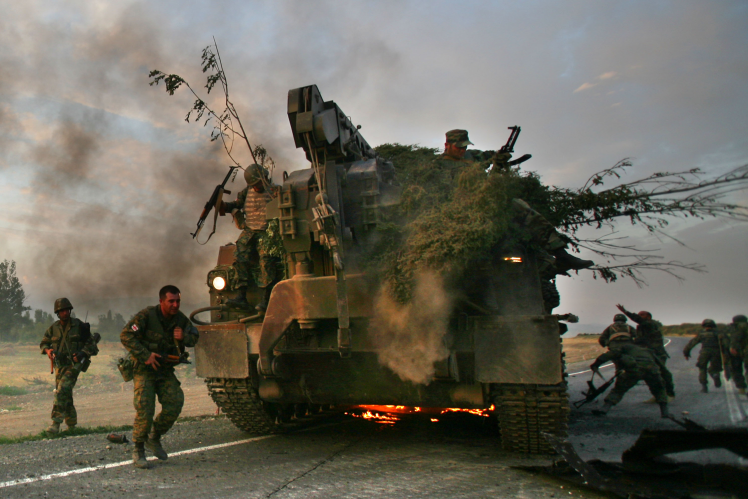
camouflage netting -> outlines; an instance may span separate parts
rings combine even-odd
[[[435,149],[396,144],[385,144],[375,148],[379,154],[394,163],[399,181],[403,189],[401,204],[385,214],[385,220],[377,229],[379,237],[364,259],[368,273],[382,276],[387,290],[401,304],[410,300],[415,277],[428,270],[444,276],[458,276],[468,263],[487,256],[498,246],[510,239],[528,245],[533,245],[526,231],[522,231],[514,222],[511,200],[518,197],[524,200],[554,224],[554,215],[550,209],[550,192],[534,172],[520,172],[519,168],[486,173],[487,164],[448,161],[440,160]]]

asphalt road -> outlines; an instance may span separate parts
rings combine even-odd
[[[595,458],[607,461],[619,461],[623,451],[632,446],[643,429],[679,429],[677,425],[669,420],[660,418],[658,404],[644,402],[652,397],[645,384],[641,382],[628,392],[621,403],[611,409],[607,416],[601,417],[592,415],[591,410],[602,405],[604,397],[579,409],[572,408],[570,420],[570,440],[581,457],[586,460]],[[674,377],[676,397],[670,404],[670,413],[678,418],[687,417],[707,428],[726,427],[748,427],[748,398],[738,393],[733,384],[722,378],[722,388],[714,388],[710,378],[709,393],[701,393],[696,362],[700,346],[695,347],[690,361],[686,361],[681,352],[690,338],[674,337],[666,347],[670,356],[667,365]],[[569,392],[572,401],[582,399],[581,392],[587,388],[586,382],[591,376],[588,367],[591,361],[569,366]],[[738,464],[739,460],[735,455],[726,451],[717,450],[708,452],[686,453],[670,456],[677,459],[705,463],[716,462]],[[611,366],[601,370],[606,379],[613,375],[615,369]],[[595,377],[595,384],[600,385],[600,378]]]
[[[154,462],[150,470],[136,470],[131,464],[131,445],[109,444],[102,434],[0,446],[0,498],[69,497],[222,497],[272,497],[276,498],[357,497],[517,497],[522,498],[605,497],[594,492],[513,468],[518,465],[547,465],[551,460],[504,453],[498,444],[496,427],[492,419],[458,414],[435,423],[425,416],[404,416],[394,424],[384,424],[338,415],[287,434],[255,437],[240,432],[222,417],[179,422],[163,440],[172,457],[166,462]],[[650,396],[645,386],[637,386],[604,419],[591,414],[589,405],[571,413],[570,439],[583,458],[617,461],[644,428],[676,428],[673,422],[660,419],[658,405],[642,403]],[[674,339],[668,347],[672,357],[669,365],[676,378],[677,399],[671,404],[675,415],[688,410],[690,418],[707,426],[746,426],[747,400],[724,388],[700,394],[694,359],[687,364],[680,354],[685,339]],[[738,463],[728,452],[716,451],[683,456],[686,460]],[[578,399],[590,373],[570,375],[571,399]],[[570,374],[585,370],[585,365],[572,365]]]

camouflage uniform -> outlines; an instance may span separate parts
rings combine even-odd
[[[601,355],[594,362],[591,367],[596,368],[609,361],[614,361],[618,375],[615,385],[605,400],[606,405],[616,405],[621,401],[626,392],[635,386],[639,380],[643,380],[658,403],[663,404],[667,403],[667,397],[660,371],[660,362],[651,350],[631,343],[625,343]]]
[[[744,322],[733,322],[730,326],[731,330],[730,339],[730,349],[737,352],[737,356],[731,356],[733,377],[736,387],[742,390],[746,390],[746,376],[748,376],[748,323]]]
[[[58,353],[55,361],[56,373],[55,382],[56,390],[51,417],[52,421],[58,424],[64,422],[69,426],[75,426],[77,422],[77,412],[74,405],[73,396],[73,390],[84,364],[72,360],[73,354],[83,352],[88,359],[98,353],[98,348],[90,333],[90,329],[87,334],[82,332],[86,327],[82,321],[76,318],[70,318],[65,325],[59,320],[53,323],[46,331],[40,344],[41,354],[46,355],[45,350],[52,349]]]
[[[601,346],[612,350],[620,347],[622,344],[633,341],[636,332],[635,329],[624,322],[616,321],[605,329],[598,340]]]
[[[675,397],[673,376],[667,368],[666,363],[669,357],[664,345],[664,338],[662,332],[662,324],[658,321],[650,319],[645,319],[638,315],[628,311],[623,312],[628,318],[637,323],[635,344],[651,349],[658,359],[662,377],[665,384],[667,395],[671,397]]]
[[[721,344],[724,340],[723,336],[716,332],[715,328],[706,327],[693,338],[689,342],[684,349],[682,354],[689,359],[691,350],[699,343],[702,345],[697,362],[697,366],[699,369],[699,382],[704,388],[707,384],[707,371],[717,387],[721,386],[719,376],[723,369],[721,354]]]
[[[276,280],[276,266],[274,257],[268,255],[258,242],[267,229],[268,225],[266,218],[266,205],[273,198],[266,192],[259,193],[248,187],[240,191],[235,202],[225,203],[227,211],[236,210],[240,211],[235,215],[238,227],[243,231],[236,242],[234,266],[238,276],[237,288],[247,288],[251,275],[255,284],[260,288],[265,288]]]
[[[121,342],[128,351],[134,366],[134,405],[136,413],[133,429],[133,442],[146,442],[152,425],[155,433],[159,436],[165,434],[172,426],[180,414],[184,400],[184,395],[174,371],[174,366],[166,363],[163,357],[168,354],[179,354],[173,335],[174,329],[179,326],[184,332],[184,346],[191,347],[197,343],[198,333],[187,317],[181,311],[169,319],[165,318],[159,306],[145,308],[130,320],[120,334]],[[163,356],[159,360],[160,366],[157,371],[145,363],[153,351]],[[156,396],[162,407],[161,413],[154,418]]]

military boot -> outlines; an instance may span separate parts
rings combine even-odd
[[[714,383],[715,387],[720,388],[722,385],[721,380],[719,375],[715,375],[717,376],[712,376]]]
[[[603,416],[607,415],[607,414],[613,405],[614,404],[608,403],[610,402],[605,402],[602,408],[598,409],[592,410],[592,414],[596,415],[597,416]]]
[[[76,426],[76,424],[67,424],[67,429],[68,431],[72,431],[75,430]]]
[[[661,418],[669,418],[670,416],[668,408],[668,404],[664,402],[660,402],[662,403],[659,403],[661,415]]]
[[[238,288],[236,297],[229,299],[226,303],[227,306],[243,309],[250,309],[251,305],[246,301],[246,294],[247,288],[246,286]]]
[[[591,267],[595,263],[591,260],[584,260],[570,254],[563,249],[560,249],[553,252],[553,255],[556,259],[556,272],[560,274],[570,270],[578,270]]]
[[[58,422],[53,421],[50,425],[45,431],[46,433],[53,434],[58,434],[60,430],[60,423]]]
[[[271,295],[273,285],[271,284],[266,287],[263,291],[263,297],[262,301],[255,306],[255,309],[259,312],[264,313],[267,309],[269,301],[270,293]]]
[[[135,447],[134,447],[132,456],[133,458],[133,463],[136,468],[144,469],[148,469],[149,465],[146,459],[145,454],[144,442],[135,442]]]
[[[708,393],[708,388],[706,383],[705,382],[702,386],[701,392],[704,393]]]
[[[167,460],[168,456],[161,444],[160,439],[160,435],[152,431],[148,437],[147,441],[145,443],[145,447],[149,450],[160,460]]]

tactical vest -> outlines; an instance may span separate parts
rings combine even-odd
[[[157,313],[157,307],[149,307],[148,318],[148,326],[145,335],[146,345],[149,351],[161,354],[172,352],[176,349],[173,337],[173,331],[168,333],[164,330]],[[179,322],[178,317],[174,326],[179,326]]]
[[[256,192],[250,187],[247,192],[243,209],[245,218],[244,222],[246,228],[255,231],[261,231],[266,230],[268,226],[268,222],[266,218],[266,205],[272,198],[268,193],[264,192],[260,193]]]
[[[717,333],[713,330],[703,330],[700,334],[702,346],[703,348],[714,349],[719,349],[720,345]]]
[[[85,344],[81,337],[81,327],[82,321],[76,318],[70,318],[70,327],[65,334],[60,320],[56,321],[52,326],[52,334],[50,340],[50,347],[58,352],[58,362],[64,365],[72,365],[72,355],[82,350]]]
[[[631,328],[627,324],[621,323],[615,323],[610,326],[616,333],[611,334],[607,341],[611,342],[618,339],[618,341],[625,340],[632,340]]]

